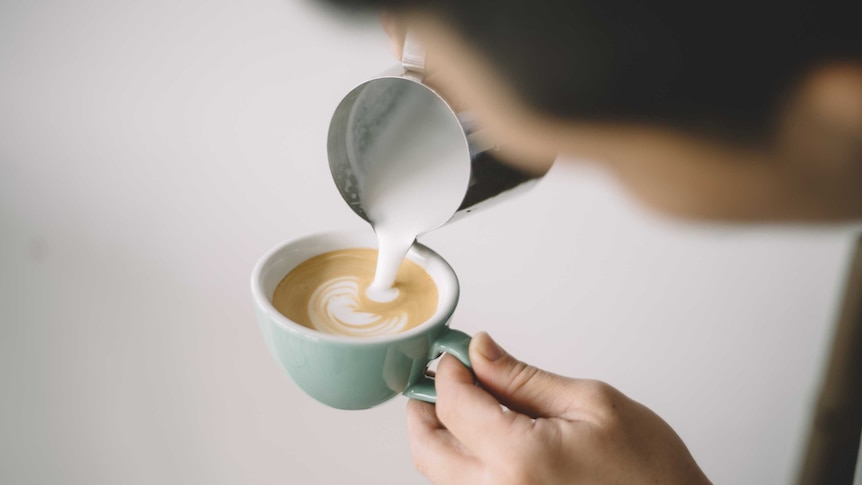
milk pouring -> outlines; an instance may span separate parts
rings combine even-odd
[[[483,145],[474,135],[475,130],[469,113],[458,113],[435,91],[422,82],[422,55],[414,40],[408,35],[402,65],[357,86],[340,102],[331,120],[328,137],[328,155],[332,176],[342,196],[354,212],[372,225],[378,238],[379,253],[375,278],[367,293],[370,298],[380,301],[395,298],[396,292],[392,287],[398,268],[406,253],[418,236],[521,191],[536,182],[545,173],[525,173],[501,162],[494,146]]]

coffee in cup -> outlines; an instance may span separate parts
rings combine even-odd
[[[436,402],[434,380],[425,373],[429,363],[443,352],[453,355],[469,368],[469,335],[448,327],[459,297],[459,282],[450,265],[438,254],[419,243],[411,247],[400,270],[406,272],[397,278],[398,296],[422,302],[421,308],[430,307],[432,314],[425,319],[421,310],[410,310],[418,323],[410,328],[393,329],[382,334],[359,336],[330,333],[312,328],[276,308],[276,290],[289,275],[308,262],[310,270],[296,273],[295,281],[288,279],[283,287],[295,289],[309,283],[315,272],[311,264],[336,270],[336,275],[343,275],[347,268],[355,264],[365,268],[365,276],[352,274],[367,281],[373,277],[378,240],[372,231],[341,231],[313,235],[287,242],[271,250],[260,259],[252,273],[251,289],[260,330],[268,349],[279,364],[306,393],[324,404],[341,409],[366,409],[384,402],[399,394],[429,402]],[[300,307],[312,301],[313,289],[306,303],[299,299]],[[342,264],[345,258],[362,262]],[[417,293],[424,298],[411,298],[413,292]]]
[[[438,291],[433,279],[421,266],[409,259],[404,259],[398,270],[394,287],[393,298],[388,301],[376,301],[367,291],[374,279],[378,251],[370,248],[351,248],[327,252],[304,261],[288,273],[277,286],[273,295],[272,304],[281,314],[295,322],[314,330],[331,334],[358,337],[368,337],[403,332],[415,327],[430,319],[436,311],[438,304]]]

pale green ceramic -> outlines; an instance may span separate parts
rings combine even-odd
[[[459,284],[454,271],[439,255],[423,245],[415,244],[408,254],[408,258],[422,266],[433,278],[438,287],[439,299],[437,311],[427,322],[405,332],[391,335],[364,338],[333,335],[315,331],[289,320],[272,307],[271,299],[277,285],[286,274],[303,261],[320,254],[346,248],[376,248],[376,237],[369,231],[336,232],[313,235],[281,245],[262,257],[252,273],[252,290],[258,321],[267,346],[274,357],[306,393],[323,403],[339,409],[366,409],[386,401],[399,394],[429,402],[437,401],[433,380],[425,375],[427,364],[444,352],[451,354],[469,367],[468,347],[471,336],[448,327],[459,297]]]

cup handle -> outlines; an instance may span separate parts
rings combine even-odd
[[[447,328],[445,332],[433,342],[430,353],[431,357],[429,361],[437,358],[444,352],[453,356],[472,371],[472,367],[469,356],[469,344],[471,340],[471,336],[461,331]],[[418,381],[403,391],[403,395],[409,398],[436,404],[437,396],[433,377],[422,375]]]

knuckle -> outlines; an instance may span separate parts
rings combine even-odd
[[[627,399],[622,393],[612,386],[604,382],[596,380],[592,380],[587,382],[587,394],[594,412],[604,426],[609,427],[619,424],[622,414],[623,406]]]
[[[601,407],[613,407],[618,391],[612,386],[602,381],[594,380],[586,381],[586,391],[591,401]]]
[[[511,368],[506,391],[507,391],[508,395],[514,395],[520,393],[525,386],[534,379],[534,378],[540,371],[539,369],[520,361],[515,361],[514,365]]]

